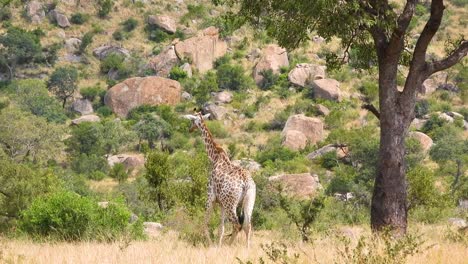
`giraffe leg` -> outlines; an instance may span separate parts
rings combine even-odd
[[[256,191],[255,185],[252,185],[247,191],[243,199],[243,204],[244,220],[242,228],[244,231],[246,235],[247,248],[250,248],[251,231],[252,227],[251,221],[252,219],[252,214],[255,201]]]
[[[238,216],[237,215],[236,208],[234,205],[234,207],[227,210],[227,213],[229,221],[233,224],[233,230],[231,236],[231,238],[229,244],[232,244],[236,238],[236,237],[238,233],[241,229],[242,228],[239,222]]]
[[[225,223],[225,211],[223,207],[221,205],[221,221],[219,229],[219,239],[218,246],[221,247],[224,235],[224,231],[225,231],[224,227]]]
[[[206,202],[205,209],[206,209],[204,223],[204,229],[205,235],[210,245],[212,243],[209,230],[209,223],[211,218],[211,214],[213,210],[214,200],[213,196],[209,195],[208,194],[208,198]]]

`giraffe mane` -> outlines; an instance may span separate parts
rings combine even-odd
[[[215,141],[213,137],[211,132],[206,125],[206,124],[203,118],[202,112],[198,112],[197,114],[199,115],[202,125],[204,126],[207,132],[207,133],[211,140],[214,144],[215,150],[220,154],[224,154],[223,156],[227,157],[227,154],[223,148],[216,142]]]

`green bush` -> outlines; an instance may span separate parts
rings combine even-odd
[[[75,13],[71,15],[70,21],[71,23],[81,25],[85,23],[89,20],[90,16],[87,14],[79,13]]]
[[[89,87],[81,88],[79,92],[83,97],[83,98],[87,99],[92,102],[98,97],[102,96],[106,91],[99,86],[93,86]]]
[[[108,16],[114,5],[114,1],[112,0],[98,0],[97,3],[98,7],[97,8],[99,17],[104,18]]]
[[[416,102],[415,107],[415,114],[417,118],[421,118],[425,115],[428,114],[429,110],[429,103],[428,101],[423,99]]]
[[[111,242],[123,237],[134,239],[142,237],[142,226],[138,222],[132,225],[127,224],[131,214],[121,201],[110,201],[107,207],[103,208],[98,206],[97,202],[87,197],[80,196],[75,193],[67,191],[60,191],[47,196],[36,199],[28,209],[24,210],[21,218],[19,222],[19,227],[21,231],[37,239],[47,239],[73,241],[86,240],[93,240]]]
[[[217,68],[217,81],[220,89],[227,89],[235,91],[241,91],[245,90],[249,87],[251,82],[249,78],[244,74],[244,68],[240,65],[223,64]]]
[[[187,77],[187,73],[179,67],[177,66],[176,66],[172,68],[169,74],[169,78],[178,81]]]
[[[130,18],[122,22],[123,29],[127,32],[130,32],[134,30],[138,25],[138,20],[137,20],[133,18]]]
[[[124,62],[125,58],[124,56],[117,53],[110,53],[106,58],[101,61],[100,69],[101,73],[106,74],[110,71],[113,70],[119,70],[124,68]]]
[[[71,166],[72,170],[78,173],[90,175],[95,172],[98,171],[105,173],[109,169],[107,161],[104,157],[95,155],[96,154],[87,154],[83,153],[71,159]]]
[[[228,133],[221,123],[217,121],[213,121],[209,120],[211,121],[206,121],[206,124],[208,128],[211,132],[214,137],[219,138],[226,138],[228,135]]]
[[[275,75],[271,69],[270,69],[268,70],[267,70],[260,72],[260,74],[263,78],[259,85],[259,87],[263,90],[267,90],[274,86],[278,80],[279,77],[276,73]]]
[[[113,38],[118,41],[122,40],[127,38],[127,36],[124,32],[120,30],[116,30],[112,35]]]
[[[376,81],[364,81],[358,89],[361,93],[367,97],[369,101],[376,101],[378,98],[378,94],[379,90],[378,89],[378,85]]]
[[[188,12],[181,17],[180,22],[180,23],[184,24],[192,20],[197,19],[201,19],[207,17],[208,13],[208,11],[204,5],[202,4],[197,5],[189,4],[187,6]]]
[[[157,43],[160,43],[172,37],[168,33],[155,26],[148,25],[146,28],[146,30],[148,34],[148,39]]]
[[[112,115],[113,113],[111,109],[107,106],[103,106],[99,107],[96,111],[96,113],[100,116],[104,117],[108,117]]]
[[[11,19],[12,15],[11,11],[9,7],[4,7],[0,9],[0,22],[7,21]]]
[[[28,209],[24,210],[19,224],[20,230],[36,238],[40,237],[71,241],[82,239],[87,233],[89,227],[92,223],[94,212],[97,206],[88,198],[80,196],[74,193],[64,191],[53,194],[47,197],[42,197],[35,200]]]
[[[92,180],[99,181],[103,180],[106,176],[106,174],[104,172],[100,171],[96,170],[98,171],[91,172],[88,176],[88,178]]]
[[[330,152],[323,154],[320,159],[321,166],[329,170],[330,170],[339,165],[338,162],[338,158],[335,150]]]
[[[117,180],[118,180],[119,183],[121,183],[125,182],[128,178],[128,174],[124,165],[125,164],[120,163],[116,163],[111,169],[109,173],[109,176]]]
[[[79,47],[78,53],[81,54],[83,54],[88,46],[92,43],[93,39],[95,33],[93,32],[88,32],[84,34],[81,41],[82,41]]]
[[[468,5],[468,0],[451,0],[451,2],[455,5],[459,7],[464,7]]]

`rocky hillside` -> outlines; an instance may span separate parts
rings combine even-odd
[[[274,182],[282,182],[286,192],[301,198],[323,192],[332,205],[330,211],[339,209],[359,216],[350,220],[344,217],[336,221],[363,221],[367,216],[378,148],[378,118],[360,107],[365,103],[378,104],[377,69],[359,70],[352,50],[341,70],[327,70],[325,59],[330,52],[342,57],[344,50],[336,39],[326,39],[312,34],[309,41],[296,50],[287,50],[279,46],[263,31],[246,26],[234,30],[234,24],[225,18],[225,7],[214,6],[211,1],[173,0],[97,0],[21,1],[2,1],[0,37],[0,157],[7,166],[25,166],[25,170],[37,171],[34,177],[43,177],[43,172],[50,171],[65,189],[101,200],[123,195],[130,210],[146,219],[166,219],[166,213],[181,204],[186,207],[203,208],[204,192],[193,188],[205,189],[207,170],[206,159],[199,134],[188,134],[189,122],[180,117],[199,109],[211,115],[208,125],[215,138],[234,160],[254,173],[259,186],[258,225],[268,229],[280,225],[266,216],[278,213],[279,204]],[[444,217],[445,211],[438,216],[430,215],[428,208],[454,208],[468,198],[468,72],[466,59],[460,65],[429,78],[420,89],[414,122],[406,144],[411,203],[418,221],[437,221]],[[467,1],[462,0],[448,1],[442,27],[429,50],[434,59],[443,57],[450,42],[468,33]],[[156,205],[148,172],[148,157],[155,152],[167,153],[170,170],[166,187],[172,192]],[[25,192],[28,197],[18,205],[0,199],[0,215],[12,216],[27,207],[32,199],[50,191],[48,185],[35,190],[30,185]],[[428,17],[428,5],[423,3],[418,5],[411,27],[414,34],[407,40],[413,43]],[[403,66],[399,70],[401,87],[407,69]],[[356,200],[352,208],[339,203],[350,199]],[[18,182],[28,182],[27,178],[17,174]],[[23,187],[10,183],[11,190]],[[0,173],[0,182],[9,180]],[[190,192],[192,197],[184,197],[184,192]],[[288,217],[283,213],[278,222]],[[327,220],[335,218],[329,213]],[[392,1],[397,5],[403,1]]]

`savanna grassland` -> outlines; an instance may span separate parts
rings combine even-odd
[[[380,125],[378,117],[361,106],[368,104],[379,105],[378,70],[375,61],[351,47],[347,52],[336,37],[323,38],[315,31],[296,49],[284,50],[267,31],[226,16],[231,8],[205,0],[0,0],[0,263],[347,263],[467,263],[468,259],[468,62],[466,58],[451,68],[430,76],[418,92],[413,121],[405,143],[405,163],[408,199],[408,235],[398,240],[386,234],[374,238],[369,230],[371,201],[378,161]],[[216,142],[225,150],[229,157],[251,173],[258,189],[252,220],[254,234],[251,248],[247,250],[243,232],[232,245],[214,246],[203,236],[206,193],[211,166],[200,132],[189,133],[191,122],[183,117],[195,110],[212,114],[206,124]],[[449,54],[452,46],[468,36],[468,0],[445,0],[446,10],[439,30],[428,49],[428,60],[438,60]],[[414,45],[430,14],[430,1],[418,1],[405,40],[408,47]],[[220,212],[217,208],[208,225],[211,239],[217,241]],[[409,68],[403,61],[398,67],[397,86],[403,88]],[[347,63],[336,68],[328,67],[330,59],[337,57]],[[389,1],[396,11],[403,10],[404,0]],[[231,233],[231,225],[227,223],[227,234]]]

